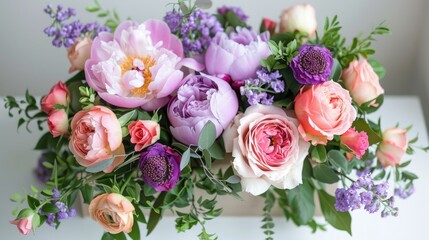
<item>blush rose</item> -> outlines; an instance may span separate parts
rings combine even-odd
[[[53,136],[53,137],[57,137],[68,133],[69,122],[68,121],[68,116],[65,110],[63,109],[56,109],[52,111],[51,111],[48,117],[47,122],[49,130]]]
[[[160,126],[157,122],[149,120],[140,120],[132,122],[128,125],[128,129],[131,137],[131,143],[135,144],[135,151],[140,151],[143,149],[159,140],[160,136]]]
[[[380,143],[376,152],[376,155],[381,164],[385,167],[388,166],[395,166],[399,164],[406,151],[408,147],[407,135],[407,130],[398,128],[388,128],[383,133],[383,139],[381,143]]]
[[[70,98],[70,93],[66,86],[63,82],[58,82],[57,84],[53,86],[48,94],[49,95],[44,96],[41,101],[41,107],[42,111],[48,114],[53,110],[55,105],[60,105],[67,106],[71,99]]]

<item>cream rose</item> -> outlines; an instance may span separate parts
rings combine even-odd
[[[297,4],[292,6],[285,10],[283,12],[280,17],[280,32],[292,32],[299,31],[305,33],[310,37],[314,34],[317,28],[317,22],[316,18],[315,9],[309,4]]]
[[[233,141],[233,166],[235,173],[241,177],[241,183],[243,191],[248,192],[254,195],[259,195],[263,193],[272,185],[278,188],[285,189],[291,189],[302,183],[302,171],[304,159],[307,155],[310,144],[304,141],[301,137],[298,131],[298,121],[286,113],[283,109],[273,106],[259,105],[255,105],[246,109],[246,110],[239,122],[237,131],[238,135]]]
[[[91,218],[98,222],[106,231],[112,234],[117,234],[121,232],[129,233],[132,229],[134,221],[133,217],[134,207],[128,199],[121,195],[116,193],[105,193],[94,198],[91,202],[89,206],[89,211]]]
[[[345,85],[346,89],[348,89],[354,101],[359,105],[361,105],[372,100],[375,100],[369,105],[376,106],[375,99],[379,96],[384,93],[384,89],[380,86],[379,79],[377,75],[374,71],[372,67],[367,61],[368,60],[362,59],[364,60],[356,60],[350,63],[349,67],[343,70],[342,77],[341,77]]]

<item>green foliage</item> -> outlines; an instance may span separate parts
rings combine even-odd
[[[269,190],[262,195],[265,198],[263,212],[264,212],[262,221],[263,225],[261,227],[266,237],[266,240],[273,240],[272,235],[274,235],[274,227],[275,225],[273,219],[271,215],[271,211],[275,203],[276,198],[275,197],[274,193],[270,190]]]
[[[312,148],[311,153],[311,159],[316,162],[318,163],[322,163],[326,162],[327,158],[326,154],[326,150],[325,146],[319,144],[319,145],[316,146]]]
[[[201,131],[198,141],[198,147],[203,150],[208,149],[212,146],[216,139],[216,128],[214,124],[210,121],[208,121],[204,126],[202,130]]]
[[[293,213],[297,213],[296,218],[298,225],[305,225],[309,223],[313,218],[315,209],[314,198],[314,190],[308,180],[304,180],[302,184],[292,189],[288,193],[288,202],[291,207]]]
[[[47,115],[40,110],[34,97],[30,94],[28,89],[25,94],[25,98],[19,101],[15,97],[11,96],[7,96],[4,100],[5,102],[4,106],[8,111],[9,117],[14,117],[13,112],[16,111],[20,117],[18,123],[17,129],[18,129],[25,124],[27,132],[31,133],[29,126],[32,121],[37,121],[37,125],[39,130],[43,130],[42,124],[46,121]]]
[[[381,135],[364,119],[360,118],[358,118],[353,122],[353,126],[356,130],[357,131],[363,131],[367,133],[368,137],[369,145],[372,145],[377,143],[381,141],[382,139]]]
[[[340,230],[343,230],[347,232],[351,235],[351,217],[349,213],[347,212],[337,212],[334,206],[335,202],[335,198],[327,193],[323,190],[317,190],[318,194],[321,208],[323,214],[327,222],[331,224],[334,227]]]
[[[96,95],[93,89],[87,86],[82,86],[78,87],[81,96],[79,100],[79,101],[81,104],[83,109],[87,109],[95,105]]]
[[[313,168],[313,177],[317,180],[321,182],[330,184],[335,183],[339,181],[339,178],[337,174],[332,168],[325,164],[320,164]]]
[[[110,28],[113,33],[117,27],[121,22],[121,20],[116,10],[103,10],[101,5],[98,0],[94,0],[94,5],[92,6],[88,6],[86,9],[88,12],[96,14],[98,18],[105,19],[105,21],[104,25]]]
[[[216,16],[218,20],[222,25],[224,29],[230,28],[232,29],[236,29],[236,27],[247,27],[247,24],[240,19],[233,11],[228,11],[225,15],[217,14]]]

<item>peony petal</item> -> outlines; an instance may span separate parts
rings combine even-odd
[[[157,43],[162,42],[162,47],[166,48],[170,48],[171,44],[170,42],[172,38],[171,36],[171,32],[167,24],[163,21],[155,19],[149,19],[143,23],[145,26],[147,30],[151,32],[150,36],[152,40],[152,45],[157,45]],[[173,44],[177,44],[177,42],[173,42]],[[179,56],[181,55],[177,54],[175,54]],[[180,49],[175,49],[178,50]]]
[[[223,49],[221,47],[214,43],[212,43],[207,50],[205,58],[206,68],[208,73],[212,75],[217,74],[230,74],[230,70],[231,66],[234,61],[234,56],[230,53]]]

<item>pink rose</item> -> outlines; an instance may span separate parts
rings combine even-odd
[[[288,32],[292,33],[296,31],[307,33],[310,38],[315,32],[317,28],[317,22],[316,18],[315,9],[309,4],[297,4],[292,6],[285,10],[283,12],[280,17],[280,33]]]
[[[116,193],[105,193],[94,198],[91,202],[89,206],[89,211],[91,218],[98,222],[106,231],[112,234],[117,234],[121,232],[127,233],[131,232],[133,225],[133,213],[135,209],[131,202],[128,199],[121,195]]]
[[[284,110],[278,107],[258,104],[247,108],[241,119],[237,130],[238,135],[233,141],[233,166],[234,170],[241,178],[241,183],[243,191],[248,192],[254,195],[259,195],[263,193],[272,185],[278,188],[285,189],[291,189],[303,182],[301,177],[304,160],[308,153],[310,144],[304,141],[300,136],[298,129],[298,121],[294,118],[290,117]]]
[[[341,135],[340,140],[340,142],[351,150],[356,157],[358,159],[362,159],[361,158],[365,153],[369,146],[368,137],[368,136],[365,131],[358,132],[353,128],[348,129],[345,133]]]
[[[238,132],[237,130],[240,124],[240,119],[242,118],[243,114],[244,113],[238,113],[235,117],[225,129],[223,133],[222,132],[222,136],[224,143],[225,152],[230,153],[232,152],[233,148],[233,143],[234,139],[238,137]]]
[[[306,141],[311,141],[313,145],[322,144],[326,145],[328,140],[332,140],[335,135],[341,135],[347,131],[351,126],[356,117],[356,111],[352,104],[352,100],[348,91],[342,88],[341,85],[333,81],[327,81],[321,84],[302,87],[295,99],[295,112],[299,121],[299,131]]]
[[[274,21],[268,18],[263,18],[262,22],[262,26],[264,31],[268,31],[269,32],[271,36],[275,34],[276,32],[277,23]]]
[[[79,70],[79,71],[84,69],[86,60],[90,58],[91,47],[92,45],[92,41],[89,37],[85,37],[85,38],[77,40],[75,44],[71,46],[68,50],[67,56],[70,62],[71,66],[69,69],[69,73],[71,73],[77,70]]]
[[[406,133],[407,135],[407,130],[398,128],[392,128],[386,129],[383,133],[383,139],[377,148],[376,155],[381,164],[385,167],[388,166],[395,166],[399,164],[401,159],[405,154],[408,147],[408,143]]]
[[[13,220],[15,221],[10,221],[10,223],[15,225],[17,226],[20,233],[26,235],[31,231],[32,227],[32,221],[34,214],[32,214],[29,216],[24,218]]]
[[[42,111],[48,114],[53,110],[55,105],[57,104],[65,106],[67,106],[70,101],[70,93],[66,86],[63,82],[58,82],[57,84],[52,87],[48,95],[44,96],[41,101],[41,105]]]
[[[54,138],[64,134],[68,133],[69,122],[68,121],[68,116],[64,109],[53,109],[49,114],[47,121],[48,126],[50,131]]]
[[[384,89],[380,86],[379,79],[378,75],[374,71],[371,65],[367,62],[368,61],[364,59],[358,61],[356,60],[350,63],[349,67],[343,70],[342,77],[341,77],[345,85],[346,89],[348,89],[354,101],[359,105],[361,105],[372,100],[374,101],[369,105],[376,107],[375,99],[379,96],[384,93]]]
[[[140,151],[143,149],[159,140],[160,136],[160,126],[157,122],[149,120],[139,120],[133,122],[128,125],[128,129],[131,137],[131,143],[136,144],[135,147],[135,151]]]
[[[71,124],[71,136],[69,144],[70,149],[79,164],[85,167],[89,167],[98,163],[116,156],[112,163],[104,172],[109,173],[124,160],[124,147],[122,143],[122,133],[120,124],[114,113],[106,107],[102,106],[94,106],[86,110],[79,111],[73,118]]]

